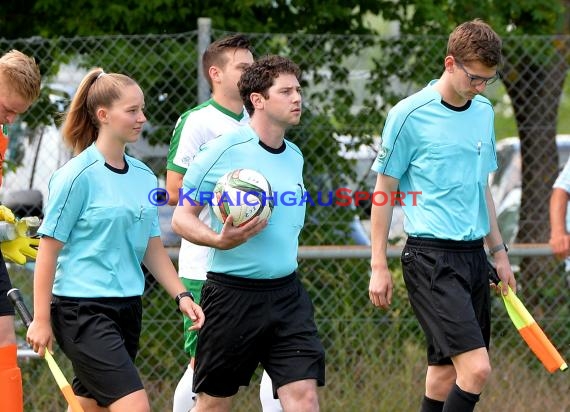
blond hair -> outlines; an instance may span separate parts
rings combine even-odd
[[[75,154],[80,153],[92,144],[97,139],[99,130],[99,122],[97,118],[96,111],[99,107],[110,107],[114,101],[120,99],[124,87],[137,84],[133,79],[125,75],[117,73],[105,73],[102,68],[94,68],[87,73],[81,82],[72,100],[64,119],[62,127],[62,133],[65,143],[72,148]]]
[[[0,57],[0,74],[3,80],[8,84],[11,89],[31,104],[39,97],[41,88],[41,76],[39,67],[36,63],[34,58],[26,55],[18,50],[12,50]]]

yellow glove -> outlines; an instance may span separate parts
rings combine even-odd
[[[0,205],[0,221],[5,221],[10,223],[14,223],[15,221],[15,216],[11,210],[5,206],[4,205]]]
[[[37,247],[39,244],[39,238],[24,237],[20,236],[13,240],[0,243],[0,247],[3,257],[7,260],[23,265],[27,262],[26,256],[31,260],[35,260],[37,255]]]

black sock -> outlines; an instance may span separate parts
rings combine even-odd
[[[475,394],[464,391],[456,384],[455,384],[448,396],[444,404],[442,411],[445,412],[471,412],[474,410],[475,406],[479,399],[479,394]]]
[[[424,395],[424,397],[421,406],[420,412],[442,412],[444,404],[444,402],[443,401],[439,401],[429,398],[428,397]]]

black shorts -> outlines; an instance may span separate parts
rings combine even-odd
[[[412,308],[426,336],[428,365],[451,364],[451,357],[482,347],[489,347],[491,327],[490,322],[490,292],[487,261],[482,240],[470,241],[456,241],[409,237],[401,255],[404,279]]]
[[[325,353],[316,328],[312,302],[295,273],[282,278],[269,280],[255,280],[220,274],[208,273],[208,278],[203,288],[201,305],[206,318],[205,323],[199,332],[194,375],[194,392],[219,397],[228,397],[236,394],[240,386],[248,386],[254,372],[260,363],[272,379],[274,390],[288,383],[308,379],[315,379],[320,387],[325,384]]]
[[[133,392],[144,389],[134,362],[138,349],[142,318],[142,303],[140,297],[117,298],[71,298],[54,296],[51,305],[51,320],[54,334],[58,344],[72,364],[75,375],[72,385],[74,392],[80,396],[95,399],[99,405],[104,407]]]
[[[7,297],[7,293],[11,288],[12,290],[12,286],[6,266],[5,262],[1,253],[0,254],[0,316],[13,316],[15,313],[13,306]]]

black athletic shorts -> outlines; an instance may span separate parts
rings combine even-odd
[[[0,316],[12,316],[15,314],[13,305],[10,302],[7,297],[7,293],[12,287],[12,286],[6,266],[5,262],[1,253],[0,254]]]
[[[95,399],[100,406],[104,407],[133,392],[144,389],[134,362],[138,349],[142,318],[142,303],[140,297],[116,298],[74,298],[53,296],[51,306],[51,318],[54,335],[59,346],[72,363],[75,376],[72,383],[73,391],[80,396]]]
[[[206,319],[198,337],[193,391],[197,393],[203,392],[211,396],[228,397],[237,393],[240,386],[248,386],[254,372],[260,363],[272,379],[274,390],[289,383],[301,380],[315,379],[320,387],[325,384],[325,352],[317,332],[312,302],[295,273],[282,278],[269,280],[255,280],[208,272],[208,278],[202,290],[201,303]]]
[[[490,292],[487,261],[482,239],[473,241],[457,241],[409,237],[401,255],[404,279],[412,308],[426,336],[428,365],[451,364],[451,357],[482,347],[489,348],[490,334]]]

